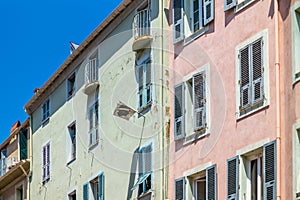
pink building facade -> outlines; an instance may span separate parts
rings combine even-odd
[[[173,36],[170,40],[170,69],[172,77],[170,81],[171,95],[171,108],[172,112],[170,134],[169,188],[168,193],[170,199],[227,199],[231,200],[300,199],[300,105],[299,100],[300,90],[299,85],[300,75],[300,1],[254,0],[227,0],[223,1],[205,0],[174,0],[169,2],[170,31]]]

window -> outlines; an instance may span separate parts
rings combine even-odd
[[[92,180],[85,184],[84,183],[83,190],[83,200],[104,200],[104,175],[102,172],[98,177]]]
[[[300,52],[300,3],[298,2],[296,2],[292,7],[292,16],[291,14],[292,20],[292,51],[293,77],[293,82],[300,80],[300,56],[299,58]]]
[[[74,122],[69,126],[68,127],[68,134],[67,134],[68,136],[67,141],[68,147],[67,151],[68,155],[68,163],[69,163],[75,160],[76,158],[76,123]]]
[[[140,55],[140,59],[137,60],[138,80],[138,110],[143,110],[149,106],[150,104],[151,106],[152,98],[152,83],[151,79],[152,73],[152,69],[150,55],[150,51],[141,53],[144,55]]]
[[[178,200],[190,199],[199,200],[203,200],[207,199],[212,200],[216,200],[216,192],[217,194],[216,185],[216,179],[217,181],[216,174],[216,165],[213,165],[201,171],[192,174],[186,177],[183,177],[175,180],[175,199]],[[189,181],[185,182],[186,178]],[[191,191],[187,193],[186,192],[186,191]]]
[[[68,200],[76,200],[77,199],[76,196],[76,191],[71,192],[73,193],[68,194]]]
[[[86,84],[92,83],[98,81],[98,55],[97,57],[98,52],[97,52],[92,56],[91,57],[86,65],[85,70],[85,78]]]
[[[150,144],[141,148],[140,149],[138,155],[138,172],[139,174],[137,182],[134,185],[132,189],[133,190],[137,188],[138,188],[138,196],[148,193],[152,188],[152,144]]]
[[[19,186],[18,189],[17,187],[15,192],[16,198],[16,200],[24,200],[24,196],[23,185]]]
[[[89,119],[89,146],[91,147],[97,144],[99,139],[99,106],[98,99],[89,109],[88,117]]]
[[[7,169],[7,153],[6,149],[2,149],[1,152],[0,168],[0,174],[1,176],[5,174]]]
[[[183,40],[185,36],[188,37],[202,29],[204,27],[214,19],[214,0],[173,0],[173,42],[176,43]]]
[[[185,137],[185,132],[187,132],[187,136],[195,135],[194,134],[199,132],[201,136],[205,133],[208,126],[208,120],[207,113],[209,106],[208,107],[207,80],[206,71],[202,71],[195,74],[189,79],[185,82],[179,84],[175,86],[174,93],[174,109],[175,113],[174,126],[174,137],[176,141]]]
[[[239,194],[246,199],[256,200],[269,199],[276,199],[276,145],[275,141],[266,144],[262,147],[251,151],[240,156],[241,157],[237,156],[228,160],[227,163],[227,199],[238,199]]]
[[[69,99],[73,97],[76,91],[76,87],[75,83],[76,79],[76,73],[74,72],[67,80],[67,99]]]
[[[45,101],[42,106],[42,122],[44,122],[49,118],[50,114],[50,101],[49,99]]]
[[[238,118],[248,113],[250,113],[268,104],[268,87],[267,74],[268,70],[266,58],[266,52],[265,48],[266,44],[266,37],[264,32],[262,37],[262,33],[256,36],[245,44],[237,48],[237,73],[237,98],[238,106],[237,110]]]
[[[224,0],[224,11],[231,10],[229,9],[235,8],[235,12],[236,12],[253,2],[255,1],[253,0]]]
[[[42,180],[43,184],[44,184],[50,180],[50,143],[47,143],[44,147],[43,145],[42,152]]]

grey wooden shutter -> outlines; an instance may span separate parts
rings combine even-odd
[[[264,170],[264,200],[276,200],[276,141],[274,141],[264,145],[263,155],[263,159],[264,163],[263,162]]]
[[[205,93],[206,93],[205,89],[206,85],[205,81],[205,77],[204,73],[201,73],[194,76],[193,77],[193,94],[194,114],[194,129],[197,130],[198,130],[205,127],[206,125],[206,97]]]
[[[185,137],[184,124],[184,84],[182,83],[178,85],[176,85],[174,90],[175,95],[174,100],[174,139],[177,140],[181,139]]]
[[[183,14],[183,0],[173,0],[173,36],[173,43],[176,43],[184,39],[184,31]]]
[[[98,200],[104,200],[104,175],[102,172],[100,175],[99,173],[98,180],[98,191],[99,193]]]
[[[175,200],[185,200],[185,179],[183,176],[182,178],[176,179],[175,182]]]
[[[89,199],[89,195],[88,188],[89,190],[88,186],[89,188],[89,183],[87,183],[83,185],[83,200],[88,200]]]
[[[226,11],[234,7],[235,5],[236,7],[237,0],[224,0],[224,11]]]
[[[46,171],[46,176],[49,180],[50,176],[50,146],[49,142],[46,146],[46,150],[47,154],[46,152],[47,158],[47,160],[46,161],[47,163],[46,168],[47,166]]]
[[[151,60],[147,60],[149,61],[146,61],[146,93],[145,98],[146,98],[145,100],[146,104],[150,103],[152,99],[151,96],[151,85],[152,87],[151,80],[152,71],[151,68]]]
[[[214,165],[212,166],[207,168],[206,171],[206,199],[209,200],[216,200],[216,182],[216,165]]]
[[[262,39],[259,39],[252,44],[252,50],[251,48],[252,57],[251,61],[252,65],[252,102],[255,103],[260,101],[263,100],[264,93],[263,80],[263,51],[262,47],[263,43],[262,44]]]
[[[250,58],[249,51],[249,46],[246,47],[240,51],[239,57],[240,61],[240,99],[241,97],[240,104],[241,108],[245,108],[249,106],[250,104],[251,91],[250,90],[250,67],[249,56]]]
[[[46,154],[46,146],[43,146],[42,153],[43,157],[42,155],[42,180],[44,181],[46,177],[46,159],[47,161]]]
[[[204,6],[203,4],[204,20],[204,25],[206,25],[212,21],[213,21],[214,17],[214,0],[203,0]]]
[[[238,200],[239,179],[239,161],[238,156],[235,157],[227,160],[227,200]]]
[[[144,155],[144,171],[145,173],[149,173],[152,172],[152,146],[151,144],[149,145],[148,146],[144,148],[143,157]]]

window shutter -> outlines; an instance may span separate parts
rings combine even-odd
[[[140,108],[143,107],[143,88],[144,80],[142,79],[144,79],[143,75],[144,77],[143,69],[143,65],[139,65],[141,66],[138,66],[138,76],[139,74],[138,81],[138,86],[139,86],[138,90],[139,106]]]
[[[236,6],[237,1],[235,0],[224,0],[224,11],[226,11],[234,7],[235,6]]]
[[[46,171],[46,178],[50,178],[50,144],[47,144],[46,147],[46,159],[47,157],[46,164],[47,162],[46,168],[47,166]]]
[[[145,94],[146,101],[145,99],[146,104],[150,103],[151,101],[151,77],[152,73],[151,68],[151,62],[149,59],[146,63],[146,89],[145,87],[146,91],[146,96]]]
[[[239,55],[240,59],[240,81],[241,95],[240,93],[241,101],[241,108],[244,108],[249,106],[250,104],[250,99],[251,95],[250,88],[250,75],[249,54],[249,46],[247,46],[247,47],[241,50]]]
[[[104,175],[102,172],[98,177],[98,189],[99,193],[98,200],[104,200]]]
[[[173,36],[173,43],[176,43],[184,39],[184,34],[183,13],[183,0],[173,0]]]
[[[175,200],[185,200],[185,180],[183,176],[182,178],[176,179],[175,182]]]
[[[19,134],[19,138],[20,154],[20,160],[27,159],[27,144],[28,146],[27,139],[27,131],[25,130],[21,130]]]
[[[239,161],[238,156],[235,157],[227,160],[227,200],[238,200],[239,179]]]
[[[174,123],[174,139],[177,140],[181,139],[185,137],[184,124],[184,85],[183,83],[179,84],[181,85],[175,86],[174,92],[175,93],[174,102],[174,118],[175,116]]]
[[[262,43],[262,39],[259,39],[259,40],[253,43],[252,46],[252,91],[252,99],[253,103],[259,102],[259,101],[263,100],[264,93],[263,88],[263,59],[262,52],[263,54]]]
[[[88,188],[89,190],[88,186],[89,188],[89,183],[87,183],[83,185],[83,200],[88,200],[89,199],[89,195]]]
[[[212,166],[207,168],[206,171],[206,199],[209,200],[216,200],[216,179],[216,165],[214,165]]]
[[[46,158],[47,160],[46,155],[46,146],[43,146],[42,153],[43,156],[42,157],[43,161],[42,159],[42,179],[45,180],[46,174]]]
[[[206,99],[205,92],[206,94],[205,87],[205,76],[202,72],[202,74],[198,74],[194,76],[193,77],[193,90],[194,116],[194,129],[197,130],[198,130],[205,127],[206,123],[206,101],[205,103]]]
[[[152,145],[150,145],[146,147],[145,146],[143,154],[144,158],[144,173],[148,173],[152,172]]]
[[[264,149],[263,153],[264,153],[263,157],[264,161],[263,165],[264,167],[264,200],[276,200],[276,141],[274,141],[264,145]]]
[[[206,0],[202,1],[204,2],[203,10],[204,14],[204,25],[206,25],[212,21],[213,21],[214,17],[214,0]]]

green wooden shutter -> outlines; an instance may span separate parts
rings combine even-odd
[[[185,137],[184,122],[184,109],[185,111],[184,104],[184,84],[182,83],[176,86],[175,85],[174,94],[174,139],[177,140],[181,139]]]
[[[89,198],[89,190],[88,192],[89,188],[89,183],[87,183],[83,185],[83,200],[88,200]]]
[[[99,193],[98,200],[104,200],[104,175],[102,172],[98,177],[98,189]]]
[[[203,13],[204,19],[204,26],[211,22],[212,20],[213,22],[214,16],[214,0],[203,0],[204,6],[203,4],[203,9],[204,15]]]
[[[240,51],[239,57],[240,61],[240,94],[241,100],[240,104],[241,108],[245,108],[249,106],[250,104],[251,95],[250,88],[250,67],[249,56],[250,58],[249,51],[249,46],[246,47]]]
[[[172,11],[173,17],[173,43],[176,43],[184,39],[184,31],[183,14],[183,0],[173,0],[173,13]]]
[[[252,57],[251,61],[252,65],[252,102],[255,103],[260,101],[263,100],[264,93],[263,80],[263,49],[262,44],[263,46],[262,39],[259,39],[252,44],[251,49]]]
[[[185,200],[185,179],[183,176],[182,178],[176,179],[175,182],[175,200]]]
[[[232,158],[227,160],[227,200],[238,200],[239,181],[239,161],[238,156]]]
[[[235,5],[236,7],[237,0],[224,0],[224,11],[226,11],[234,7]]]
[[[27,130],[21,130],[19,134],[19,140],[20,156],[20,160],[27,159],[28,157],[28,147],[27,134]]]
[[[194,117],[194,129],[197,130],[198,130],[205,127],[206,125],[206,97],[205,93],[206,93],[205,89],[206,89],[205,77],[204,73],[201,73],[194,76],[193,77],[193,89]]]
[[[264,170],[264,200],[276,200],[276,141],[274,141],[264,145],[263,154],[263,158],[264,164],[263,162]]]
[[[207,168],[206,171],[206,199],[209,200],[216,200],[216,190],[217,192],[216,185],[216,165],[214,165],[212,166]]]

